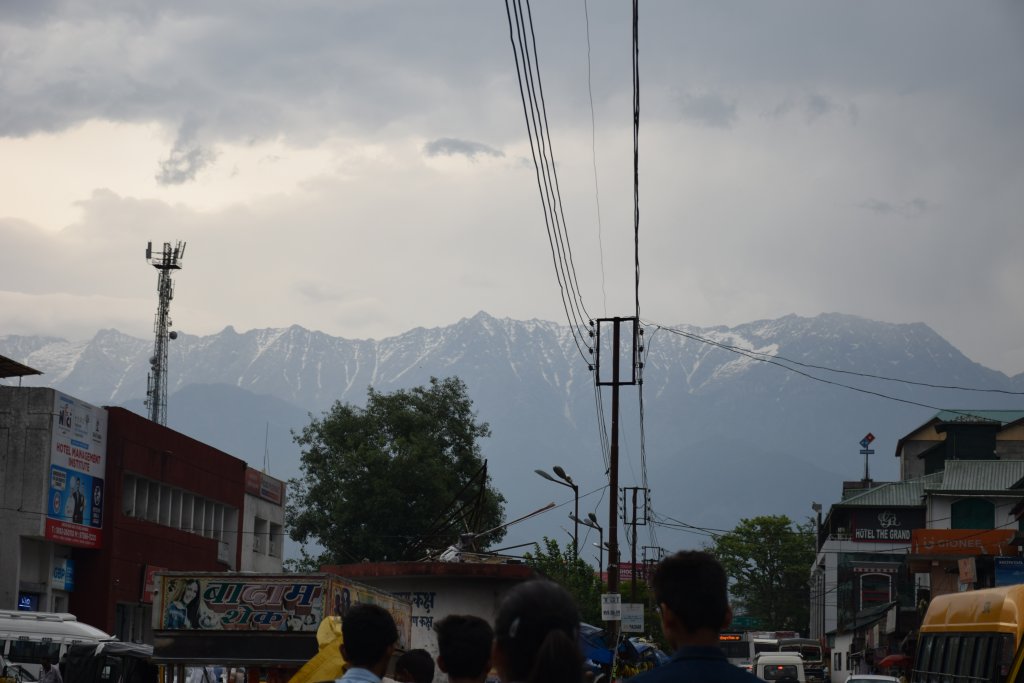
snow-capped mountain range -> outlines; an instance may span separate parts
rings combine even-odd
[[[740,517],[771,513],[807,517],[811,501],[837,501],[842,480],[864,475],[858,442],[869,430],[878,437],[870,466],[874,479],[895,478],[894,443],[941,408],[1000,408],[1024,406],[1024,396],[942,389],[866,377],[870,375],[931,384],[1024,392],[1024,373],[1011,378],[971,361],[924,324],[887,324],[839,313],[809,318],[790,316],[731,327],[645,326],[643,358],[644,438],[647,470],[655,514],[707,528],[731,528]],[[592,375],[567,326],[548,322],[500,319],[481,313],[446,327],[414,330],[383,340],[349,340],[296,326],[239,333],[232,328],[204,337],[180,333],[169,349],[169,425],[260,466],[269,452],[272,474],[286,478],[298,475],[298,452],[289,434],[337,400],[362,404],[369,385],[382,392],[426,383],[431,376],[459,375],[467,384],[480,419],[490,423],[494,435],[483,443],[493,481],[505,492],[511,519],[553,500],[564,503],[569,490],[542,482],[532,470],[560,464],[580,483],[582,512],[605,508],[604,471],[597,406],[602,403],[607,417],[609,388],[596,395]],[[152,342],[103,329],[92,340],[77,342],[48,337],[0,336],[0,353],[45,372],[23,383],[51,386],[98,405],[124,405],[141,413]],[[622,387],[620,483],[627,486],[642,484],[638,387]],[[505,541],[532,540],[542,533],[566,539],[558,527],[572,528],[564,516],[564,512],[550,512],[511,530]],[[706,538],[662,528],[655,533],[663,546],[696,546]]]

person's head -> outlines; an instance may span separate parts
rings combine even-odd
[[[420,649],[414,649],[406,652],[399,657],[395,665],[395,680],[401,683],[431,683],[434,676],[434,660],[426,650]]]
[[[200,586],[198,580],[188,580],[184,586],[181,599],[185,605],[189,605],[195,601],[198,596],[200,590]]]
[[[450,680],[483,680],[489,672],[491,665],[491,650],[493,638],[493,629],[484,619],[471,615],[449,615],[434,624],[438,647],[437,663],[442,672],[448,674]]]
[[[502,680],[526,683],[581,683],[583,679],[583,660],[579,645],[579,612],[571,596],[557,584],[546,580],[535,580],[520,584],[512,589],[501,602],[495,622],[493,653],[494,662]]]
[[[350,608],[342,621],[342,630],[343,642],[341,646],[341,653],[346,662],[357,667],[369,669],[379,676],[383,676],[398,639],[398,633],[394,620],[388,611],[379,606],[367,603],[359,603]]]
[[[44,672],[49,672],[51,668],[51,662],[48,660],[44,660],[42,663],[42,668]]]
[[[651,582],[656,601],[660,608],[665,635],[673,645],[678,646],[685,643],[707,642],[717,644],[719,632],[728,625],[732,616],[728,601],[727,577],[724,568],[710,553],[699,551],[680,551],[664,559],[657,565]]]

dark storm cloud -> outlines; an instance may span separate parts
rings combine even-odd
[[[737,116],[737,106],[735,101],[728,101],[716,93],[705,92],[697,94],[685,94],[680,97],[680,113],[685,120],[709,127],[720,128],[729,128],[735,123]]]
[[[439,138],[424,144],[424,154],[429,157],[462,155],[474,161],[478,155],[483,155],[495,157],[504,157],[504,152],[482,143],[454,138]]]

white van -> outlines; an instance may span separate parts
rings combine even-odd
[[[754,659],[753,671],[758,678],[774,683],[806,683],[803,659],[798,653],[790,652],[772,652],[758,655]]]
[[[5,663],[17,663],[40,664],[47,659],[54,664],[65,654],[69,646],[76,643],[96,643],[116,640],[113,636],[86,624],[79,622],[74,615],[66,613],[52,613],[10,610],[0,610],[0,659]]]

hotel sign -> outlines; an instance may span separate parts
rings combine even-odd
[[[912,532],[915,528],[924,527],[924,509],[886,508],[871,508],[850,510],[851,540],[858,542],[891,543],[910,543],[912,539]]]

